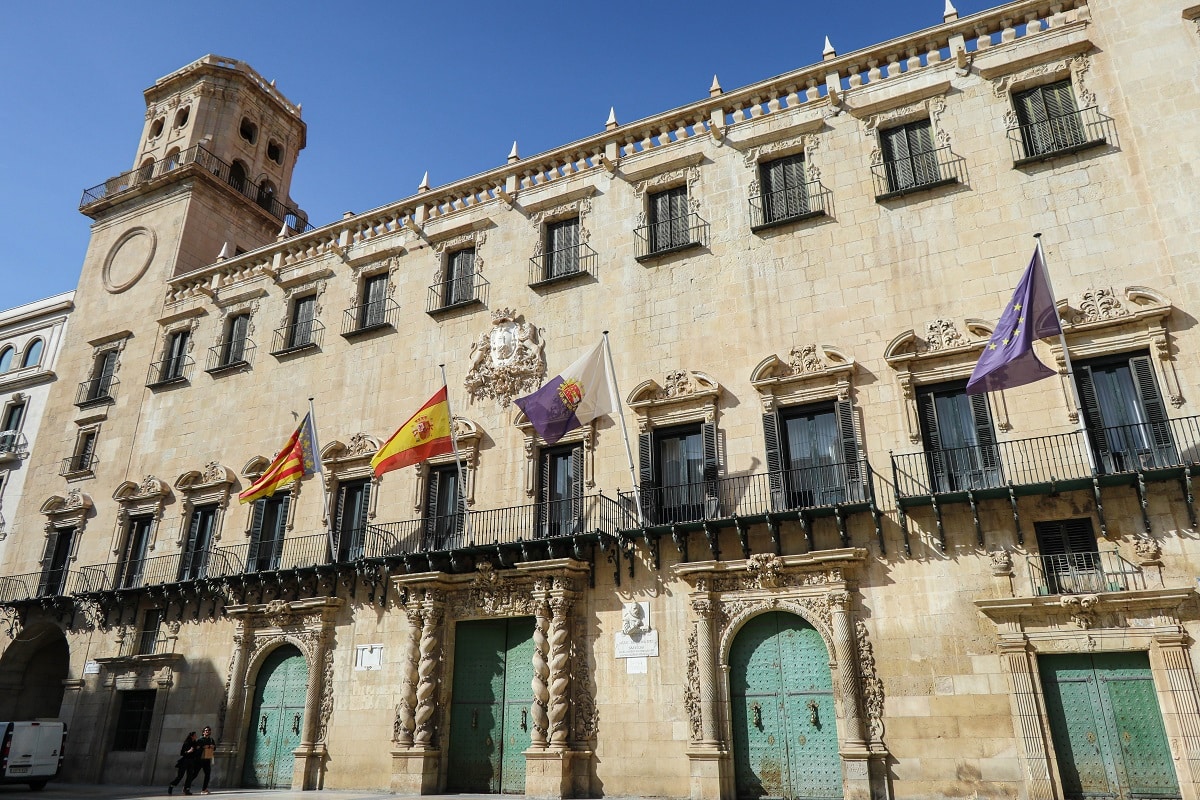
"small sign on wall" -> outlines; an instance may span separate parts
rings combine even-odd
[[[355,665],[354,669],[357,671],[370,670],[381,670],[383,654],[383,644],[356,645],[355,658]]]
[[[96,661],[90,660],[84,663],[83,675],[94,675],[100,673],[100,664]]]

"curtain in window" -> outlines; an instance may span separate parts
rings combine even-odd
[[[962,389],[922,393],[918,402],[932,480],[932,491],[948,492],[1002,485],[1001,465],[986,395],[967,395]]]
[[[788,481],[792,504],[796,508],[824,505],[843,501],[845,494],[845,478],[840,435],[835,414],[831,409],[792,416],[785,421],[785,436],[787,445]]]
[[[702,434],[698,431],[694,433],[665,436],[659,439],[659,483],[661,488],[663,513],[669,517],[663,521],[686,521],[701,518],[700,512],[705,497],[704,488],[705,455]]]
[[[183,376],[184,364],[189,336],[189,331],[176,331],[170,337],[160,376],[160,380],[173,380]]]
[[[130,520],[125,547],[122,560],[121,575],[118,588],[131,588],[140,585],[142,577],[144,573],[146,553],[149,541],[149,537],[153,521],[151,517],[138,517]]]
[[[353,561],[363,557],[364,553],[366,525],[370,494],[370,481],[365,479],[343,483],[339,485],[335,521],[337,560],[343,562]]]
[[[109,396],[117,360],[117,350],[108,350],[100,356],[95,373],[95,378],[87,399],[92,400]]]

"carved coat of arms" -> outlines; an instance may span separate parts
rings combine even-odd
[[[507,406],[515,396],[531,392],[539,387],[544,379],[546,370],[542,344],[536,326],[520,320],[512,309],[504,308],[493,312],[492,327],[489,331],[482,333],[472,347],[470,369],[463,383],[472,400],[490,398],[497,400],[501,406]]]

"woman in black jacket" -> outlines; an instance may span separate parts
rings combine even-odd
[[[176,763],[177,774],[167,787],[167,793],[172,795],[174,789],[194,767],[199,755],[199,749],[197,745],[196,731],[189,732],[180,749],[180,757]]]

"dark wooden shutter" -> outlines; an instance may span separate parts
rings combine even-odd
[[[1150,356],[1136,356],[1129,359],[1130,368],[1138,394],[1149,428],[1149,439],[1153,448],[1153,467],[1162,467],[1176,465],[1179,460],[1176,452],[1164,403],[1158,388]]]
[[[991,486],[999,485],[1001,463],[986,393],[969,395],[973,421],[982,469],[986,472],[984,485]]]
[[[1083,553],[1098,553],[1098,544],[1090,519],[1086,518],[1038,522],[1034,524],[1038,541],[1040,554],[1044,556],[1064,556]]]
[[[1026,149],[1026,157],[1033,156],[1054,151],[1054,141],[1046,105],[1040,87],[1015,94],[1013,98],[1014,105],[1021,128],[1021,136]]]
[[[296,300],[294,308],[293,323],[289,345],[293,347],[297,347],[309,344],[312,340],[312,325],[315,314],[315,296],[310,295]]]
[[[263,534],[263,526],[267,499],[263,498],[255,501],[252,510],[250,541],[248,547],[246,570],[253,571],[257,560],[261,545]]]
[[[180,565],[179,576],[181,580],[192,578],[191,567],[197,557],[195,550],[197,541],[199,537],[199,530],[202,513],[199,509],[193,507],[183,551],[182,560]]]
[[[930,473],[928,491],[934,492],[947,490],[947,472],[946,455],[942,450],[934,394],[929,392],[918,395],[918,408],[926,452],[926,458]]]
[[[770,497],[768,499],[768,508],[777,511],[786,509],[787,503],[784,494],[785,477],[783,457],[780,440],[780,421],[777,412],[772,412],[763,415],[764,438]]]
[[[704,468],[703,473],[705,497],[705,512],[706,518],[714,518],[719,517],[721,512],[717,428],[715,423],[703,423],[702,428],[702,436],[704,452]]]
[[[109,395],[117,361],[117,350],[110,350],[102,354],[98,372],[98,378],[90,399],[105,397]]]
[[[844,463],[846,486],[849,500],[861,500],[866,496],[863,490],[864,474],[860,458],[852,403],[848,401],[838,401],[835,406],[835,411]]]
[[[538,463],[537,486],[536,527],[538,536],[547,536],[552,534],[550,523],[554,516],[551,504],[552,456],[549,450],[542,449]]]
[[[1062,149],[1083,143],[1084,136],[1070,80],[1065,80],[1039,87],[1046,109],[1055,149]]]
[[[1111,453],[1106,432],[1100,410],[1090,366],[1083,365],[1075,367],[1076,379],[1085,420],[1093,448],[1102,467],[1111,470]]]
[[[910,149],[906,129],[902,126],[881,132],[881,138],[890,191],[897,191],[914,186],[914,181]]]
[[[38,596],[45,596],[49,590],[57,590],[62,581],[60,571],[54,569],[54,558],[60,536],[65,535],[62,529],[54,528],[48,534],[41,564],[42,572],[37,592]],[[87,590],[95,590],[108,587],[81,587]]]
[[[657,517],[658,497],[654,468],[654,438],[651,432],[640,433],[638,442],[639,462],[639,487],[641,508],[646,524],[653,524]]]
[[[345,483],[339,483],[336,496],[334,522],[333,553],[336,560],[341,561],[344,556],[343,544],[345,528],[346,515],[347,487]]]
[[[284,547],[284,540],[287,528],[288,515],[291,501],[291,491],[286,491],[280,501],[275,529],[273,533],[273,548],[271,568],[275,569],[279,567]]]
[[[909,142],[909,150],[912,155],[913,163],[913,180],[916,185],[924,185],[938,181],[940,177],[935,150],[935,142],[930,120],[922,120],[905,126]]]
[[[439,470],[430,468],[427,478],[425,504],[425,525],[426,533],[425,550],[438,549],[438,528],[439,522],[437,518],[438,500],[441,474]]]
[[[584,517],[584,457],[582,445],[578,445],[571,449],[570,461],[571,465],[571,502],[572,520],[570,532],[575,535],[583,531]]]

